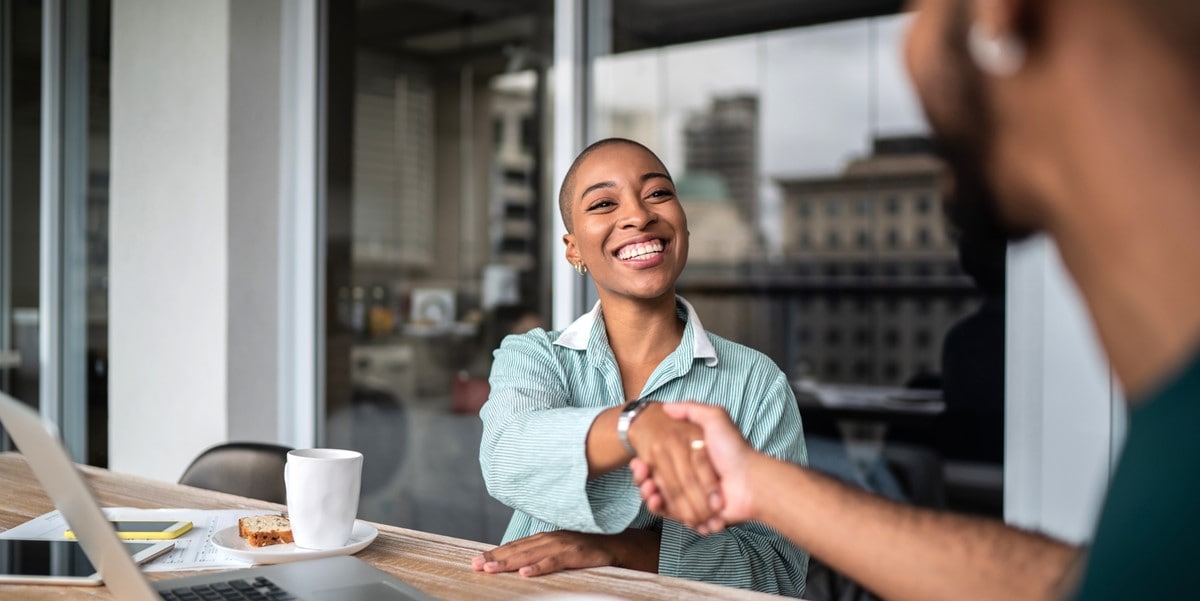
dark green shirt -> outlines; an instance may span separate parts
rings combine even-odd
[[[1171,382],[1131,411],[1126,443],[1110,488],[1088,558],[1083,582],[1076,596],[1078,601],[1147,599],[1151,600],[1200,599],[1200,358],[1196,358]]]

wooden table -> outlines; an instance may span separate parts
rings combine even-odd
[[[482,574],[471,570],[470,559],[491,545],[375,523],[380,532],[377,540],[356,556],[439,599],[510,599],[558,593],[600,593],[630,599],[779,599],[769,595],[618,568],[607,567],[572,571],[535,578],[524,578],[514,574]],[[102,506],[153,508],[169,507],[210,509],[259,508],[280,511],[283,506],[222,493],[111,472],[83,465],[82,471]],[[55,509],[19,453],[0,453],[0,532]],[[105,587],[24,586],[0,584],[0,600],[79,599],[114,599]],[[147,574],[152,579],[171,577],[169,573]]]

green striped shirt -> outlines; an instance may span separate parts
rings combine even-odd
[[[619,370],[608,342],[599,302],[594,309],[560,332],[534,331],[506,338],[496,352],[490,379],[491,393],[480,414],[484,424],[479,461],[490,494],[515,510],[504,538],[505,543],[541,532],[560,530],[613,534],[631,527],[661,531],[659,570],[661,574],[798,597],[804,591],[808,554],[765,525],[751,522],[705,537],[677,522],[650,514],[642,503],[627,466],[589,481],[585,444],[590,425],[601,411],[625,402]],[[759,352],[705,332],[691,305],[678,296],[677,313],[686,326],[679,347],[656,367],[639,397],[665,401],[695,400],[724,406],[750,444],[767,454],[799,464],[808,463],[797,404],[786,377],[771,360]]]

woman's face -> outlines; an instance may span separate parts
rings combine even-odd
[[[685,266],[688,252],[688,235],[686,217],[675,192],[675,188],[664,167],[653,155],[634,145],[617,143],[602,147],[592,152],[577,169],[572,194],[572,216],[574,231],[564,236],[567,259],[573,264],[583,263],[589,269],[602,297],[612,294],[639,299],[655,299],[674,294],[674,284]]]

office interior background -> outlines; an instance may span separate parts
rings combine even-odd
[[[900,47],[907,19],[897,1],[681,0],[215,0],[203,2],[144,0],[0,0],[0,388],[41,409],[78,461],[173,482],[205,447],[233,439],[352,448],[365,452],[361,518],[498,543],[511,512],[485,491],[477,460],[491,352],[505,335],[535,327],[562,328],[596,301],[593,289],[565,263],[554,195],[575,152],[601,136],[629,136],[656,150],[673,174],[690,221],[692,254],[679,286],[711,331],[767,353],[794,382],[815,466],[897,499],[1000,517],[1077,541],[1086,540],[1123,433],[1123,404],[1073,289],[1046,240],[965,250],[940,209],[943,170],[903,68]],[[821,403],[856,396],[893,400],[893,410],[856,415]]]

